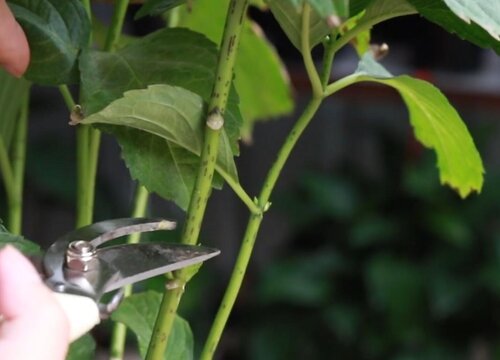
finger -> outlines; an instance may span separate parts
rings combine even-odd
[[[12,247],[6,247],[0,253],[0,312],[4,316],[4,321],[0,329],[0,359],[11,359],[26,360],[30,359],[51,360],[63,360],[67,351],[69,327],[66,317],[51,292],[42,282],[35,269],[25,257]]]
[[[16,22],[12,13],[7,5],[5,0],[0,0],[0,66],[3,66],[8,72],[17,77],[20,77],[26,70],[29,64],[30,58],[30,52],[27,39],[20,25]]]

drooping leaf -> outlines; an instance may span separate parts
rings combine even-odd
[[[366,8],[370,3],[374,1],[375,0],[350,0],[349,3],[349,13],[351,17],[356,15],[358,14]]]
[[[37,1],[27,0],[9,0],[8,3],[16,18],[27,35],[31,53],[31,62],[24,76],[35,83],[55,85],[78,82],[78,71],[77,58],[81,49],[87,46],[90,32],[90,23],[84,8],[79,0],[41,0]]]
[[[449,185],[457,190],[463,198],[473,191],[480,191],[482,187],[484,170],[481,158],[465,125],[456,111],[441,92],[430,83],[404,75],[393,77],[389,72],[373,59],[368,53],[360,62],[358,69],[354,75],[354,81],[369,81],[381,83],[392,87],[398,91],[408,107],[410,118],[416,137],[423,145],[436,151],[441,183]]]
[[[357,26],[369,28],[374,25],[389,19],[409,15],[417,13],[415,9],[407,0],[372,0],[366,8],[364,16],[359,20]]]
[[[95,341],[90,334],[86,334],[81,337],[73,342],[70,346],[65,360],[90,360],[95,359],[95,350],[96,346]]]
[[[257,24],[245,17],[242,31],[238,54],[235,65],[235,84],[240,100],[240,109],[245,120],[243,133],[248,136],[255,120],[279,116],[289,113],[293,108],[289,81],[286,70],[279,57]],[[230,5],[228,0],[218,0],[215,7],[213,0],[197,0],[189,10],[185,9],[181,14],[179,26],[186,27],[204,34],[215,43],[219,43],[222,36],[226,9]]]
[[[494,38],[498,41],[500,41],[500,2],[488,0],[476,0],[472,1],[468,0],[444,0],[450,9],[466,23],[474,22],[484,29]]]
[[[12,137],[15,131],[15,127],[23,100],[29,89],[30,83],[23,79],[17,79],[0,68],[0,107],[1,111],[0,120],[0,136],[6,149],[10,148]]]
[[[160,293],[151,291],[141,293],[132,295],[123,300],[119,307],[112,315],[113,320],[123,323],[133,331],[137,337],[140,352],[143,358],[147,352],[147,348],[151,339],[153,327],[158,313],[162,297]],[[169,341],[169,345],[164,356],[164,360],[169,360],[173,359],[180,360],[189,360],[193,359],[193,352],[194,342],[192,333],[189,324],[183,319],[180,316],[176,315]]]
[[[82,105],[86,116],[101,110],[113,101],[123,96],[124,92],[134,89],[142,89],[153,84],[167,84],[184,88],[197,94],[207,102],[210,98],[217,60],[217,51],[216,46],[202,35],[186,29],[162,29],[138,40],[112,53],[90,50],[84,51],[80,59],[80,68],[82,76]],[[228,102],[224,116],[224,126],[230,140],[233,153],[238,155],[238,147],[237,142],[240,136],[241,116],[238,109],[238,97],[233,87],[230,92]]]
[[[449,32],[454,33],[461,38],[479,46],[485,48],[491,48],[500,55],[500,42],[478,24],[486,25],[486,19],[482,20],[475,15],[472,23],[467,24],[448,7],[443,0],[408,0],[418,11],[422,15],[427,19],[439,25]],[[493,28],[498,32],[498,21],[500,14],[497,12],[490,14],[490,20],[495,22],[496,26]],[[486,1],[493,6],[499,7],[498,1]],[[462,3],[470,3],[471,6],[479,1],[467,1]],[[479,20],[481,23],[474,23]]]
[[[288,0],[269,0],[268,3],[270,10],[293,45],[300,51],[301,47],[301,36],[302,14],[301,7],[297,7],[297,4],[301,4],[299,0],[294,1]],[[309,40],[311,48],[312,48],[319,44],[322,40],[330,31],[325,20],[319,15],[315,9],[311,10],[310,21]]]
[[[122,147],[124,157],[134,178],[138,179],[147,189],[175,202],[183,209],[187,208],[198,169],[203,140],[205,113],[203,101],[198,95],[184,89],[167,85],[151,85],[147,89],[127,91],[123,98],[116,100],[104,109],[84,119],[82,123],[93,124],[120,125],[106,129],[116,135]],[[237,182],[237,174],[228,138],[223,129],[222,133],[217,161],[217,171],[226,173]],[[132,129],[144,131],[142,135]],[[216,185],[221,186],[220,181],[216,181]]]
[[[26,239],[22,236],[16,235],[9,233],[7,229],[2,225],[0,219],[0,248],[6,245],[11,245],[13,246],[26,255],[39,255],[41,251],[39,245]]]
[[[186,2],[186,0],[146,0],[134,17],[136,20],[144,17],[149,15],[151,16],[160,15],[167,11],[180,5]]]

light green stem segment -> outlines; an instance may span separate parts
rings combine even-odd
[[[99,130],[94,129],[87,125],[79,125],[77,131],[77,157],[78,161],[77,174],[77,215],[76,226],[81,227],[92,223],[95,195],[96,178],[98,163],[101,134]],[[121,33],[129,1],[127,0],[118,0],[116,2],[113,16],[104,47],[104,51],[113,51]],[[89,0],[83,0],[85,6],[90,17],[91,17],[90,4]]]
[[[225,109],[232,81],[234,65],[239,44],[241,30],[248,4],[248,0],[231,0],[227,13],[225,26],[220,49],[218,64],[215,77],[215,81],[208,109],[207,124],[205,131],[204,142],[201,158],[199,171],[188,209],[187,218],[182,237],[182,244],[197,244],[201,225],[211,188],[218,150],[220,129],[211,125],[210,120],[213,116],[224,116]],[[165,292],[160,308],[158,317],[156,321],[146,360],[159,360],[163,358],[179,303],[183,293],[189,270],[183,269],[174,274],[179,285],[176,289]]]
[[[235,302],[247,268],[262,219],[262,215],[251,215],[248,223],[240,250],[230,280],[217,314],[214,321],[200,357],[201,360],[207,360],[212,359],[230,313]],[[268,174],[258,199],[258,203],[264,208],[267,206],[272,192],[282,170],[297,141],[313,117],[322,101],[320,98],[313,98],[287,137],[273,165]]]
[[[126,340],[126,334],[127,330],[124,324],[116,322],[113,328],[110,351],[110,360],[123,360]],[[145,187],[138,185],[134,203],[134,209],[132,213],[133,218],[146,216],[149,194]],[[134,233],[129,236],[127,242],[129,244],[137,244],[140,240],[141,233]],[[132,286],[130,285],[124,288],[124,297],[130,296],[132,292]]]
[[[21,234],[22,222],[22,206],[26,152],[28,119],[29,107],[29,93],[27,93],[24,99],[20,110],[19,119],[16,125],[14,141],[12,145],[12,158],[9,160],[9,152],[0,135],[0,168],[8,202],[8,221],[7,226],[10,232],[17,235]]]
[[[12,199],[9,204],[9,220],[8,227],[10,232],[14,234],[21,234],[22,230],[22,212],[23,196],[24,178],[26,158],[27,137],[28,127],[29,105],[29,91],[24,98],[19,117],[12,152],[12,166],[14,181],[14,191]]]

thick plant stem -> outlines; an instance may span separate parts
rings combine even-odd
[[[9,204],[8,228],[11,233],[16,234],[21,234],[22,226],[22,209],[23,197],[24,177],[26,157],[27,136],[29,107],[29,93],[27,93],[23,101],[16,130],[15,140],[13,144],[12,159],[12,170],[14,181],[13,195]]]
[[[200,359],[205,360],[212,359],[230,313],[235,302],[245,274],[253,249],[256,237],[262,221],[262,215],[251,215],[248,223],[240,250],[229,283],[205,344],[201,354]],[[268,205],[271,194],[282,170],[296,143],[316,112],[322,100],[318,98],[313,98],[308,105],[286,139],[273,165],[268,174],[258,199],[259,205],[265,209]]]
[[[301,29],[301,50],[303,57],[304,63],[311,85],[313,96],[317,97],[321,97],[323,93],[323,87],[321,83],[321,80],[316,69],[311,53],[311,48],[309,35],[310,25],[310,6],[306,1],[303,6],[302,20]]]
[[[129,0],[119,0],[115,2],[115,6],[113,15],[109,31],[108,31],[104,47],[104,51],[113,51],[117,43],[120,36],[129,2]]]
[[[76,223],[77,227],[88,225],[93,222],[93,214],[95,195],[96,176],[97,172],[99,153],[101,135],[99,130],[90,127],[86,125],[79,125],[77,131],[77,157],[78,161],[77,174],[77,219]],[[105,51],[113,51],[121,33],[129,0],[118,0],[116,3],[111,25],[106,40],[104,48]],[[90,1],[84,0],[84,4],[90,17]]]
[[[208,113],[199,171],[188,209],[187,218],[182,237],[182,244],[196,244],[211,188],[213,175],[216,164],[219,142],[219,136],[223,123],[223,118],[232,80],[234,64],[236,57],[242,25],[248,4],[248,0],[231,0],[227,13],[226,22],[222,39],[214,85],[208,109]],[[182,296],[190,269],[183,269],[175,273],[178,288],[165,292],[161,305],[146,358],[148,360],[158,360],[163,358],[179,303]]]
[[[109,360],[122,360],[124,355],[127,328],[124,324],[116,322],[113,329],[110,350],[111,355]],[[144,217],[146,214],[149,194],[145,187],[138,185],[134,203],[134,209],[132,213],[132,217]],[[141,233],[133,233],[128,238],[127,243],[132,244],[138,243],[140,240]],[[124,288],[124,297],[131,295],[133,286],[129,285]]]
[[[13,199],[13,195],[15,191],[15,181],[12,167],[10,161],[7,149],[5,145],[2,137],[0,135],[0,171],[4,185],[5,191],[7,197],[7,201],[10,203]]]

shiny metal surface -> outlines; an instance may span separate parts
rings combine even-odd
[[[103,294],[142,280],[202,262],[219,254],[219,250],[204,247],[165,243],[150,243],[130,244],[98,248],[98,246],[110,240],[136,232],[167,230],[175,228],[175,222],[159,219],[116,219],[98,223],[76,230],[64,236],[53,244],[46,253],[43,260],[43,267],[46,277],[46,284],[55,291],[87,296],[98,302]],[[66,261],[69,244],[81,244],[77,241],[87,241],[95,250],[92,266],[84,268],[66,266]]]

